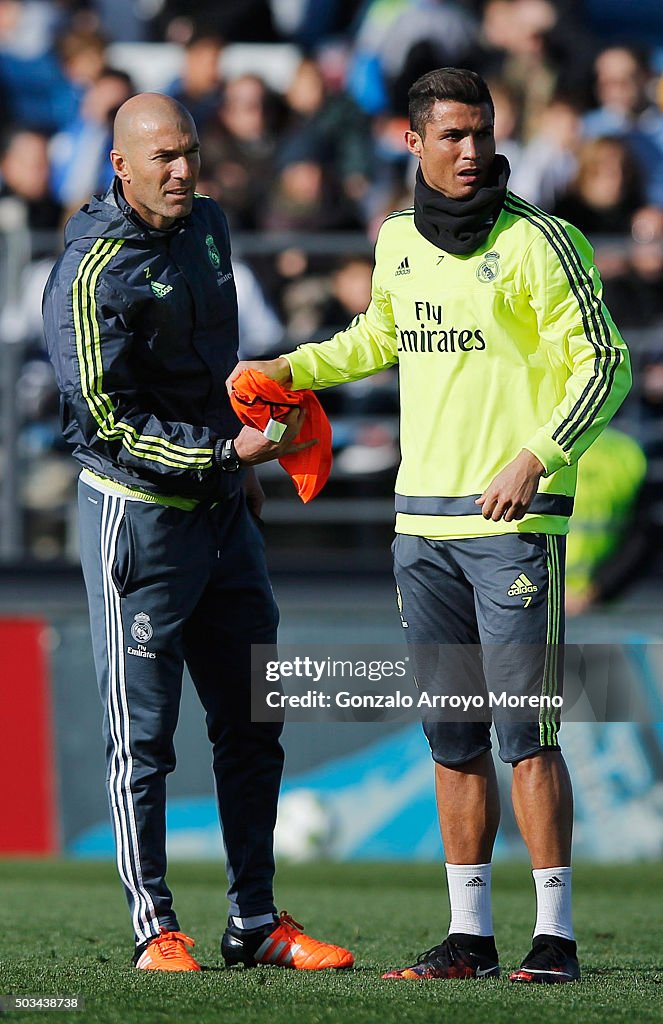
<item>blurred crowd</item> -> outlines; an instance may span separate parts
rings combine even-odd
[[[335,0],[111,0],[0,0],[0,236],[28,227],[30,241],[19,280],[0,282],[0,342],[21,342],[26,352],[17,393],[25,471],[24,502],[35,516],[67,501],[75,468],[60,456],[54,391],[45,361],[39,323],[39,296],[69,214],[111,182],[109,152],[114,113],[126,98],[144,88],[146,67],[127,59],[133,45],[152,69],[165,68],[158,88],[177,97],[194,114],[202,144],[201,191],[217,200],[229,217],[235,245],[242,355],[256,357],[335,333],[365,309],[369,300],[373,243],[381,221],[392,210],[411,206],[415,167],[404,147],[408,86],[433,66],[454,65],[477,69],[488,81],[495,101],[497,148],[510,160],[512,190],[582,229],[594,241],[609,307],[623,332],[647,330],[653,340],[637,347],[638,401],[626,409],[652,461],[663,447],[663,88],[663,4],[658,0]],[[378,492],[388,493],[397,459],[397,391],[394,375],[385,374],[324,397],[335,425],[338,477],[376,475]],[[239,73],[227,71],[233,47],[259,43],[258,58]],[[33,551],[46,557],[61,550],[61,540],[36,531]],[[281,61],[280,76],[270,72]]]

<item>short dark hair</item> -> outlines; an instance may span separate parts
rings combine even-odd
[[[494,105],[488,86],[482,77],[476,73],[463,68],[447,67],[428,72],[420,77],[409,89],[408,96],[410,128],[422,137],[425,135],[426,125],[430,120],[433,107],[436,101],[452,101],[474,106],[486,104],[494,116]]]
[[[132,93],[136,93],[136,86],[130,74],[123,69],[112,66],[104,66],[97,78],[95,84],[103,79],[111,78],[123,82]]]
[[[210,30],[198,29],[193,32],[191,36],[185,44],[185,49],[189,51],[201,45],[205,45],[214,46],[223,49],[225,44],[224,38],[219,34]]]

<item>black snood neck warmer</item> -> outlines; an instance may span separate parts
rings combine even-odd
[[[451,254],[466,255],[476,251],[485,241],[498,218],[505,199],[510,171],[508,160],[502,155],[496,155],[486,183],[475,195],[468,199],[451,199],[427,184],[419,167],[417,171],[414,198],[414,222],[418,231],[435,246]]]

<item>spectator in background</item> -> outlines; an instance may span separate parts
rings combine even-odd
[[[271,6],[266,0],[196,0],[159,0],[152,25],[155,39],[184,42],[195,30],[195,25],[219,35],[228,42],[242,41],[268,43],[277,41],[277,35],[272,22]]]
[[[529,142],[539,130],[541,117],[553,98],[562,93],[578,108],[585,109],[591,94],[591,65],[597,46],[586,28],[579,4],[567,0],[488,0],[483,11],[481,41],[485,49],[481,59],[481,67],[489,78],[501,80],[520,94],[523,104],[521,129],[523,141]]]
[[[496,149],[508,159],[513,177],[521,158],[523,147],[520,140],[523,105],[522,95],[519,90],[504,81],[498,79],[488,81],[495,108],[495,122],[494,126]]]
[[[64,75],[53,46],[55,34],[60,26],[61,12],[52,4],[29,2],[22,3],[17,0],[0,0],[0,86],[7,102],[7,116],[12,122],[50,133],[75,114],[79,98],[78,91]]]
[[[201,189],[219,202],[234,229],[252,230],[259,226],[259,216],[273,183],[274,158],[277,144],[277,130],[281,108],[277,99],[260,77],[253,74],[243,74],[227,82],[215,120],[210,122],[201,139],[203,162],[201,173]]]
[[[72,213],[84,202],[97,192],[105,192],[114,178],[109,156],[112,143],[112,126],[118,108],[135,93],[135,87],[129,75],[117,69],[107,67],[90,86],[83,99],[79,115],[65,130],[55,136],[51,145],[52,183],[59,201]]]
[[[622,327],[651,328],[663,322],[663,210],[657,207],[641,207],[634,215],[631,221],[632,244],[625,246],[618,241],[615,245],[603,243],[597,248],[596,256],[597,264],[603,283],[605,302],[609,303],[616,321]]]
[[[631,233],[635,243],[630,250],[630,270],[633,283],[633,301],[630,307],[638,310],[641,326],[653,326],[663,324],[663,208],[646,206],[640,209],[632,219]]]
[[[400,114],[406,114],[408,107],[408,90],[413,78],[442,65],[471,66],[477,57],[478,22],[455,2],[444,0],[409,0],[386,29],[380,50],[380,59],[391,109]]]
[[[367,113],[374,115],[389,110],[401,116],[407,115],[407,90],[414,77],[438,66],[469,64],[476,47],[478,24],[474,18],[454,3],[443,0],[392,0],[388,3],[378,0],[371,0],[363,9],[355,39],[354,54],[349,72],[348,87],[354,98]]]
[[[302,145],[313,147],[338,181],[344,194],[353,201],[361,201],[367,194],[374,164],[374,156],[371,143],[370,121],[348,94],[343,91],[332,93],[327,87],[321,66],[313,59],[305,56],[299,64],[285,94],[288,112],[279,147],[280,158],[287,160],[289,152],[301,150]]]
[[[34,232],[55,232],[61,225],[64,209],[50,191],[49,178],[48,139],[42,133],[18,127],[13,127],[6,130],[0,141],[0,220],[4,223],[10,222],[15,226],[23,226]],[[32,240],[31,260],[37,258],[47,251],[52,251],[52,246],[35,236]]]
[[[146,39],[148,30],[148,20],[152,13],[149,9],[159,5],[137,2],[133,0],[92,0],[92,5],[109,40],[125,42],[142,42]]]
[[[338,260],[337,264],[330,277],[328,295],[320,311],[320,326],[319,330],[321,338],[326,338],[337,332],[345,329],[356,316],[365,312],[370,302],[373,261],[369,256],[351,255]]]
[[[368,235],[374,241],[384,218],[396,209],[410,207],[416,169],[416,163],[402,143],[409,123],[407,117],[386,111],[372,118],[372,147],[374,154],[371,186],[367,197],[363,204],[364,215],[368,218]]]
[[[523,138],[528,142],[538,129],[541,117],[556,92],[558,74],[546,46],[546,37],[555,27],[558,17],[555,7],[549,0],[488,0],[484,8],[482,24],[482,40],[488,51],[487,62],[491,77],[500,79],[523,97],[522,121]]]
[[[597,109],[591,111],[583,118],[583,131],[587,137],[618,136],[628,145],[638,162],[644,178],[647,202],[663,206],[663,112],[651,101],[650,90],[653,85],[653,74],[646,54],[635,48],[621,45],[607,48],[597,58],[595,64]]]
[[[14,387],[18,421],[24,541],[34,557],[54,557],[62,551],[67,501],[71,494],[72,475],[55,450],[59,440],[58,404],[52,371],[48,363],[43,341],[40,298],[60,240],[63,210],[49,189],[48,139],[42,133],[15,126],[5,131],[0,141],[0,227],[26,227],[30,232],[25,254],[27,261],[17,276],[5,279],[7,269],[3,265],[3,285],[8,289],[0,308],[0,344],[20,344],[21,368]]]
[[[307,152],[304,147],[301,155],[282,167],[275,179],[262,220],[262,227],[269,231],[294,232],[361,231],[363,224],[356,205],[343,194],[339,184],[329,173],[327,168],[314,152]],[[283,249],[273,262],[272,287],[277,297],[288,338],[296,342],[306,340],[319,324],[319,310],[327,295],[328,260],[295,245]]]
[[[89,87],[99,79],[106,65],[106,52],[107,44],[105,38],[97,31],[71,29],[65,32],[58,38],[56,48],[62,70],[65,76],[82,98]]]
[[[338,413],[353,419],[350,423],[334,423],[334,445],[342,469],[347,472],[380,472],[398,463],[397,436],[393,424],[398,416],[398,373],[392,368],[339,388],[332,388],[319,396],[328,414]],[[325,299],[320,308],[318,326],[308,334],[311,341],[322,340],[346,329],[355,318],[365,312],[370,302],[373,262],[370,256],[352,255],[339,259],[328,280]],[[385,416],[394,418],[391,424],[366,423],[366,417]]]
[[[31,263],[24,269],[16,295],[5,305],[0,314],[0,335],[4,342],[21,343],[22,363],[15,389],[17,417],[20,432],[19,443],[24,542],[32,558],[47,560],[64,555],[71,525],[71,501],[78,473],[64,449],[59,414],[59,396],[44,344],[40,298],[53,264],[53,258],[45,258]]]
[[[538,130],[521,151],[518,162],[511,177],[511,189],[528,200],[546,210],[551,211],[560,195],[565,192],[577,169],[577,154],[580,143],[580,112],[575,102],[562,96],[553,98],[542,112]]]
[[[565,193],[559,198],[553,210],[554,214],[567,220],[588,235],[605,234],[630,234],[632,216],[643,203],[643,192],[639,168],[629,148],[619,138],[605,137],[586,141],[581,147],[577,174]]]
[[[334,417],[334,449],[337,467],[347,474],[379,474],[396,466],[398,461],[397,435],[398,399],[398,375],[392,368],[340,388],[334,387],[321,392],[318,396],[329,416]],[[323,339],[343,330],[360,314],[364,313],[370,302],[373,262],[372,257],[354,254],[339,259],[331,273],[307,274],[296,278],[283,288],[282,303],[287,324],[286,336],[290,342]],[[386,422],[372,423],[374,416],[385,416]],[[238,287],[238,301],[242,295]]]
[[[260,282],[249,265],[243,261],[233,258],[232,265],[237,295],[239,331],[239,358],[256,358],[274,354],[283,340],[284,330],[278,316],[267,298]]]
[[[40,303],[40,296],[53,263],[53,256],[60,242],[56,234],[62,226],[63,210],[49,189],[48,139],[41,133],[15,126],[5,130],[0,140],[0,227],[25,227],[31,232],[27,262],[17,279],[12,281],[4,303],[0,308],[0,338],[3,343],[18,343],[24,345],[25,361],[21,381],[25,379],[31,366],[37,365],[38,376],[45,366],[45,360]],[[31,414],[35,420],[46,410],[43,405],[32,405]],[[22,388],[19,381],[18,395],[19,405],[23,400]],[[53,375],[49,370],[47,375],[52,391]]]
[[[54,116],[45,127],[49,134],[60,129],[65,129],[80,113],[81,105],[88,90],[98,79],[102,73],[106,62],[106,40],[99,32],[85,29],[68,29],[58,36],[55,43],[55,52],[57,59],[57,70],[50,85],[45,88],[52,95],[51,104],[54,108]]]
[[[324,42],[327,38],[349,33],[358,7],[356,0],[298,0],[294,3],[290,0],[269,0],[269,5],[275,27],[282,37],[293,41],[304,50],[308,50]]]
[[[29,59],[41,56],[49,51],[61,19],[61,14],[54,3],[35,2],[31,0],[0,0],[0,49],[4,56],[10,54],[18,58]]]
[[[370,289],[372,273],[372,259],[359,255],[353,255],[339,260],[331,273],[307,274],[296,277],[283,287],[281,299],[287,326],[286,334],[291,341],[316,340],[326,338],[345,328],[360,313],[364,313],[370,301]]]
[[[38,66],[25,69],[25,78],[20,87],[21,98],[24,92],[29,103],[31,88],[39,93],[39,105],[44,108],[37,118],[25,112],[18,118],[30,124],[38,124],[49,134],[66,128],[79,114],[82,101],[89,87],[98,79],[105,65],[106,40],[99,32],[89,30],[67,29],[60,34],[55,41],[54,48],[42,57]],[[18,103],[22,111],[23,99],[19,98]]]
[[[208,124],[213,118],[222,100],[223,83],[220,68],[220,62],[224,44],[220,36],[205,32],[194,33],[184,47],[184,64],[180,75],[165,91],[189,110],[197,126],[199,133],[205,130]]]
[[[281,231],[362,231],[363,223],[356,204],[343,193],[342,187],[325,162],[314,149],[302,140],[301,152],[291,148],[288,160],[278,173],[268,198],[266,210],[261,225],[268,230]]]

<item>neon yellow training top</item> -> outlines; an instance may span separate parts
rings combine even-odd
[[[412,209],[392,214],[383,224],[378,236],[370,306],[349,327],[323,343],[307,344],[288,354],[295,388],[323,388],[364,377],[399,363],[402,459],[396,483],[396,532],[436,538],[459,538],[516,532],[567,533],[576,481],[576,462],[612,417],[631,387],[629,351],[601,300],[601,284],[588,240],[571,226],[508,192],[503,209],[484,245],[471,255],[455,256],[440,250],[416,231]],[[537,456],[546,469],[529,512],[521,521],[495,523],[484,519],[475,501],[499,471],[525,447]]]

